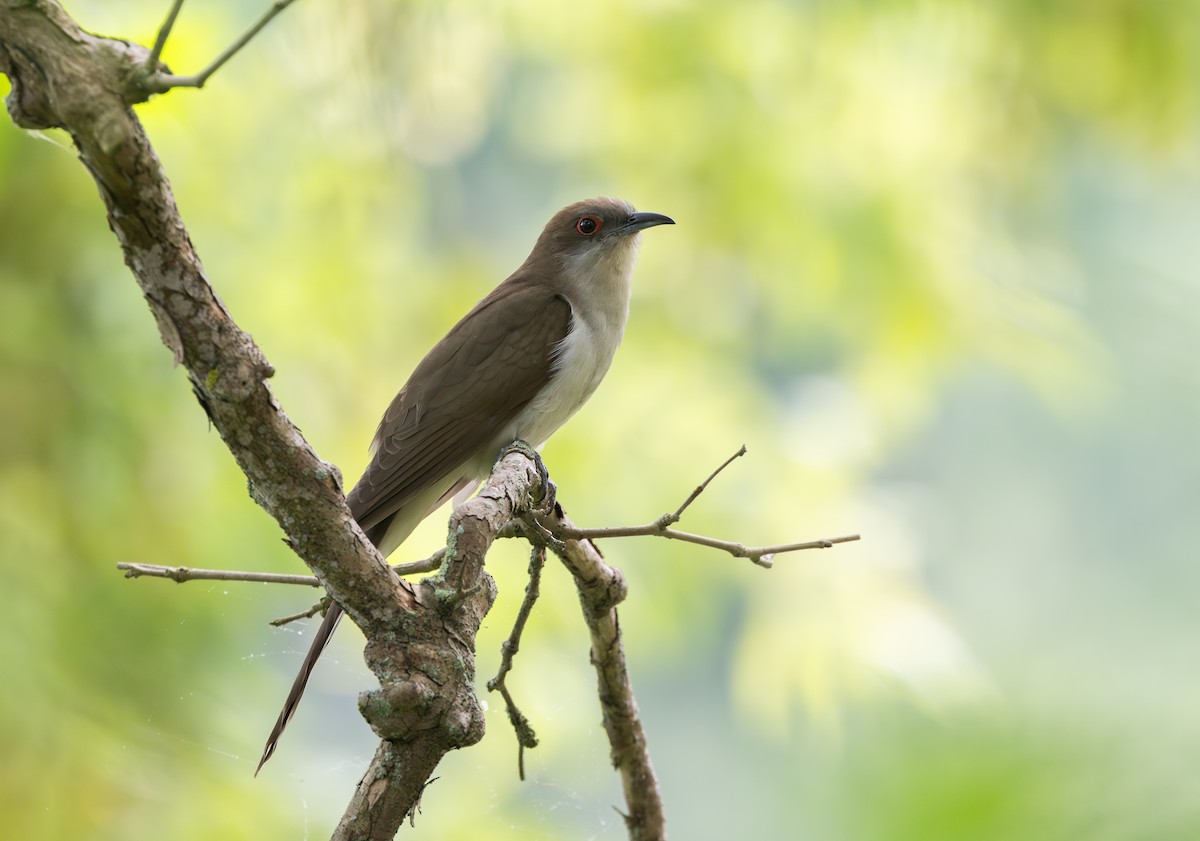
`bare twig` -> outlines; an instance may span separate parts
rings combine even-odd
[[[228,47],[201,72],[188,76],[182,76],[157,72],[157,53],[161,51],[161,46],[156,40],[155,49],[152,53],[155,63],[148,63],[147,67],[151,72],[143,82],[147,91],[160,93],[178,87],[202,88],[210,77],[245,46],[277,15],[290,5],[295,0],[275,0],[267,11],[245,32]],[[176,0],[176,5],[160,33],[158,38],[164,43],[170,30],[168,24],[173,26],[174,16],[183,0]]]
[[[431,784],[435,782],[441,777],[433,777],[426,781],[422,788],[421,792],[413,806],[408,813],[410,828],[415,828],[415,818],[417,814],[422,813],[421,805],[424,792]]]
[[[216,580],[258,583],[291,584],[319,587],[320,581],[314,576],[287,574],[201,569],[123,562],[118,564],[117,569],[125,571],[125,578],[152,577],[169,579],[181,583],[197,580]],[[433,571],[439,568],[446,551],[444,546],[427,559],[393,566],[393,570],[400,576]],[[269,621],[272,626],[278,627],[323,613],[330,603],[330,598],[326,596],[308,609]]]
[[[773,555],[816,548],[829,548],[836,544],[860,540],[858,534],[811,541],[767,546],[750,546],[668,528],[680,520],[684,512],[728,465],[747,452],[745,445],[724,462],[698,486],[691,493],[673,513],[664,514],[655,521],[639,526],[582,529],[553,522],[549,517],[539,517],[535,525],[543,532],[547,531],[559,540],[592,540],[606,538],[641,536],[653,536],[683,541],[726,551],[734,557],[747,558],[754,564],[767,568],[773,567]]]
[[[673,514],[664,514],[658,521],[664,529],[680,520],[684,512],[699,496],[716,477],[720,473],[736,459],[746,454],[747,448],[743,444],[740,449],[718,467],[698,486],[692,492]]]
[[[774,554],[821,548],[830,548],[837,544],[861,540],[860,535],[855,534],[795,543],[766,546],[751,546],[662,527],[656,521],[642,526],[585,529],[548,526],[549,530],[558,538],[564,540],[591,540],[595,539],[640,536],[654,536],[706,546],[724,551],[735,557],[746,558],[755,564],[767,568],[773,567]]]
[[[174,26],[184,0],[173,0],[172,6],[163,24],[160,28],[150,54],[145,64],[146,71],[153,73],[157,72],[158,63],[167,40]]]
[[[428,559],[401,564],[397,564],[392,567],[396,574],[402,576],[435,571],[439,569],[446,554],[446,548],[442,547],[436,551]]]
[[[153,577],[170,579],[179,583],[196,580],[216,580],[313,586],[319,586],[319,581],[313,576],[290,574],[203,569],[183,567],[171,567],[158,565],[122,562],[117,564],[117,569],[125,571],[125,578]]]
[[[713,471],[684,501],[673,513],[664,514],[653,522],[638,526],[580,529],[573,526],[567,527],[549,517],[539,517],[536,523],[537,529],[552,534],[557,540],[592,540],[606,538],[641,536],[655,536],[692,543],[722,550],[735,557],[746,558],[755,564],[767,568],[772,567],[775,554],[818,548],[829,548],[836,544],[860,540],[860,535],[849,535],[826,539],[768,546],[750,546],[668,528],[680,520],[685,511],[720,473],[736,459],[747,453],[745,445]]]
[[[487,690],[500,692],[505,701],[509,719],[514,728],[518,741],[518,772],[520,780],[524,781],[524,749],[536,747],[538,743],[535,733],[527,718],[516,705],[506,685],[506,677],[512,666],[513,658],[519,649],[521,636],[533,606],[540,593],[540,577],[545,561],[545,547],[536,545],[532,551],[528,570],[529,580],[522,603],[509,636],[501,646],[501,662],[496,676],[487,682]]]
[[[330,598],[327,596],[308,609],[294,614],[272,620],[269,624],[276,627],[281,627],[286,624],[303,619],[313,617],[319,613],[323,613],[331,602]]]
[[[321,582],[314,576],[290,574],[192,568],[180,566],[175,567],[140,563],[122,562],[117,564],[117,569],[125,571],[125,578],[153,577],[170,579],[180,583],[195,580],[215,580],[245,582],[319,586]],[[395,573],[400,576],[435,571],[440,567],[446,549],[442,547],[427,559],[392,566]]]

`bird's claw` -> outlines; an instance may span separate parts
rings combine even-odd
[[[534,463],[538,473],[542,488],[542,495],[537,509],[548,512],[553,512],[557,504],[557,489],[555,483],[550,479],[548,471],[539,453],[528,443],[520,439],[516,439],[501,451],[498,461],[513,451],[519,452],[531,459]]]

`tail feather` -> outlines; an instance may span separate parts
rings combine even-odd
[[[329,641],[343,613],[342,609],[335,603],[331,602],[324,619],[318,629],[277,719],[267,739],[262,757],[255,771],[255,777],[275,751],[278,741],[300,702],[310,676],[319,658]]]
[[[423,491],[405,504],[397,507],[391,514],[364,530],[365,536],[385,557],[407,538],[418,523],[448,500],[467,488],[474,489],[479,479],[466,476],[447,483],[434,483],[430,490],[444,484],[446,488],[445,492],[431,499],[426,497]],[[295,712],[318,660],[328,643],[343,613],[342,607],[332,601],[318,629],[285,701],[284,705],[267,739],[263,754],[255,771],[255,776],[274,753],[281,735]],[[351,511],[357,517],[362,516],[351,501]]]

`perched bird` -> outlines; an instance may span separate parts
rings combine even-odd
[[[625,328],[640,230],[675,222],[660,213],[639,212],[622,200],[599,198],[570,205],[551,217],[524,263],[477,304],[423,358],[385,412],[374,437],[371,462],[347,498],[348,507],[365,534],[385,557],[397,548],[423,519],[451,498],[465,499],[489,473],[500,450],[517,438],[538,447],[589,399],[608,369]],[[298,705],[310,675],[343,611],[333,602],[319,628],[265,746],[256,774],[274,752],[279,738]]]

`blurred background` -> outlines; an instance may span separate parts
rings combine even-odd
[[[544,450],[562,501],[576,521],[591,526],[643,523],[676,506],[697,482],[743,443],[750,449],[688,511],[682,527],[753,544],[862,533],[861,543],[780,558],[770,571],[700,548],[644,539],[603,544],[631,584],[620,619],[674,839],[1190,839],[1200,837],[1200,565],[1200,363],[1200,122],[1200,9],[1191,0],[1080,0],[1076,2],[511,2],[297,2],[201,91],[178,90],[139,107],[214,287],[279,370],[271,386],[320,454],[357,478],[380,413],[417,360],[470,305],[520,263],[553,210],[588,195],[615,194],[679,222],[644,234],[627,339],[598,395]],[[375,747],[354,700],[371,682],[356,629],[342,628],[274,760],[256,780],[252,768],[315,625],[266,623],[314,603],[316,592],[279,586],[123,580],[118,561],[301,572],[174,367],[107,225],[93,184],[61,133],[27,134],[0,123],[0,550],[8,598],[0,654],[8,684],[0,695],[0,807],[13,838],[325,838]],[[578,605],[565,571],[551,564],[510,684],[542,740],[517,782],[515,738],[493,697],[484,742],[445,759],[411,836],[445,839],[623,839],[619,782],[609,766]],[[225,1],[187,4],[163,58],[179,73],[198,71],[268,5]],[[488,558],[501,592],[478,643],[480,686],[492,673],[524,587],[525,550],[509,541]],[[150,44],[168,2],[69,2],[84,28]],[[392,560],[424,558],[444,537],[437,515]]]

